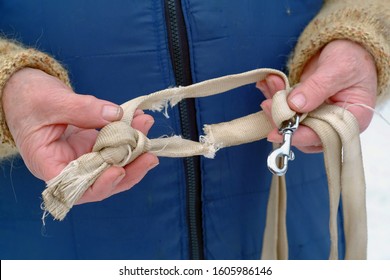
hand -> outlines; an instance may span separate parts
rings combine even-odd
[[[343,107],[350,111],[357,119],[361,133],[367,128],[373,116],[373,112],[362,106],[348,106],[362,104],[374,108],[376,102],[377,88],[377,76],[376,67],[373,59],[370,54],[361,46],[351,41],[345,40],[335,40],[326,45],[324,48],[307,63],[302,74],[300,84],[295,87],[288,97],[288,103],[291,109],[297,112],[304,113],[312,111],[325,102]],[[292,144],[304,152],[313,153],[322,151],[321,141],[314,131],[307,127],[301,125],[294,135]],[[260,105],[270,120],[272,119],[271,112],[272,97],[276,92],[285,88],[283,80],[279,77],[275,75],[269,75],[266,79],[257,83],[257,86],[268,99]],[[282,136],[278,134],[277,129],[275,129],[268,136],[269,141],[278,143],[282,143]]]
[[[3,92],[2,102],[8,126],[26,166],[38,178],[47,181],[59,174],[69,162],[76,159],[80,156],[91,151],[96,139],[98,132],[95,128],[100,128],[109,123],[120,119],[123,114],[121,107],[110,102],[98,99],[92,96],[75,94],[69,87],[56,78],[36,69],[25,68],[15,73],[7,83]],[[149,170],[158,164],[158,158],[151,154],[145,153],[124,168],[116,166],[107,169],[85,193],[77,204],[102,200],[112,195],[129,189],[141,180]],[[146,135],[154,121],[152,117],[138,110],[131,125]]]

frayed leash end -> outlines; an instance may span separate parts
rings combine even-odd
[[[63,220],[69,211],[78,200],[84,193],[94,182],[101,173],[111,165],[105,163],[105,162],[92,172],[84,172],[84,174],[78,174],[82,169],[77,159],[68,165],[58,176],[47,182],[47,188],[42,192],[43,204],[43,210],[51,214],[55,220]]]
[[[203,155],[207,158],[214,159],[216,152],[222,148],[223,147],[222,144],[218,144],[216,143],[209,125],[205,125],[203,129],[205,133],[205,135],[201,135],[199,138],[199,142],[206,146],[208,150],[209,151]]]

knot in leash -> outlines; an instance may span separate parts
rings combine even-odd
[[[109,124],[101,129],[99,133],[95,144],[92,151],[99,153],[103,161],[111,165],[125,166],[136,158],[145,151],[147,151],[150,147],[150,141],[144,134],[122,121],[118,121]]]
[[[150,148],[150,140],[139,131],[131,127],[125,121],[118,121],[109,124],[100,130],[95,144],[91,153],[88,153],[71,162],[59,175],[47,183],[47,187],[42,194],[44,202],[44,210],[50,213],[55,217],[60,220],[64,219],[67,213],[82,195],[95,181],[105,170],[114,165],[124,166],[132,161]]]

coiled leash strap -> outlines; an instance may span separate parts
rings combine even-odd
[[[346,259],[365,259],[367,248],[367,229],[365,199],[365,184],[358,125],[353,115],[341,107],[325,105],[303,116],[299,116],[287,106],[287,98],[290,88],[287,77],[281,72],[273,69],[259,69],[248,72],[212,79],[185,87],[170,88],[133,99],[123,104],[124,115],[122,120],[108,124],[100,131],[92,151],[69,163],[67,167],[56,177],[47,182],[47,187],[43,192],[43,209],[53,215],[55,219],[62,220],[74,204],[105,170],[114,165],[125,166],[143,153],[150,152],[158,156],[173,157],[186,157],[200,154],[213,159],[216,151],[222,148],[257,141],[266,137],[273,127],[262,111],[227,122],[203,126],[205,135],[200,137],[200,142],[189,141],[178,136],[154,139],[150,139],[130,126],[136,109],[161,111],[169,105],[173,106],[185,98],[196,98],[210,96],[262,80],[269,74],[279,75],[286,84],[285,90],[279,91],[273,98],[272,116],[274,123],[281,127],[285,143],[270,155],[269,164],[274,173],[281,175],[286,171],[287,163],[293,156],[289,149],[292,134],[300,123],[312,128],[321,138],[324,150],[324,157],[329,187],[330,205],[330,219],[329,223],[331,242],[329,259],[338,259],[337,213],[341,195],[343,203],[344,226],[346,245]],[[286,186],[284,176],[274,175],[271,186],[263,244],[262,259],[288,259],[288,246],[286,226]],[[283,159],[281,168],[278,163],[279,159]]]

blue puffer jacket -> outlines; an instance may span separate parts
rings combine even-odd
[[[51,1],[5,0],[0,2],[0,32],[53,55],[68,68],[75,91],[94,95],[120,104],[135,97],[176,85],[186,85],[208,79],[258,68],[269,67],[285,70],[286,61],[301,31],[319,10],[322,4],[322,0],[264,1],[255,0],[235,1],[174,0],[126,1],[83,1],[77,0]],[[255,143],[220,150],[214,160],[202,158],[175,159],[161,158],[159,166],[153,170],[133,189],[100,202],[74,207],[63,222],[49,221],[43,226],[40,194],[45,184],[34,178],[20,160],[2,164],[0,175],[0,258],[5,259],[184,259],[192,258],[219,259],[256,259],[260,257],[271,175],[266,166],[266,158],[272,147],[266,140]],[[296,151],[296,160],[291,163],[287,176],[288,192],[288,234],[291,259],[326,259],[329,253],[328,206],[327,184],[321,155],[306,155]],[[226,94],[188,102],[169,111],[170,119],[155,113],[155,124],[149,135],[153,138],[166,134],[180,134],[195,139],[203,125],[229,120],[258,111],[263,95],[252,85],[243,87]]]

